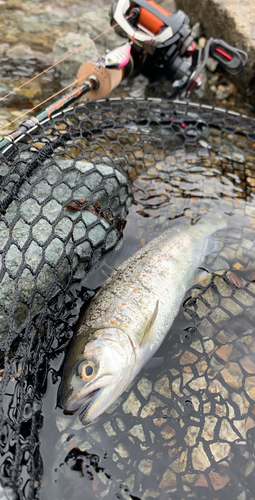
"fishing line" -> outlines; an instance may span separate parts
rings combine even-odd
[[[92,71],[87,74],[76,80],[75,80],[70,84],[56,93],[52,95],[48,98],[38,104],[31,109],[18,116],[17,118],[8,123],[8,125],[3,126],[5,127],[0,128],[0,131],[7,127],[8,126],[14,123],[21,118],[29,113],[33,111],[37,108],[56,96],[75,84],[81,80],[82,80],[90,75],[94,73],[94,71]]]
[[[100,34],[74,51],[64,57],[55,63],[38,74],[23,84],[4,96],[4,97],[0,98],[0,102],[19,90],[25,86],[29,83],[33,81],[37,78],[56,66],[60,63],[76,53],[96,40],[105,34],[113,29],[117,26],[118,26],[118,23],[114,24],[116,25],[111,26],[111,27]],[[125,18],[128,19],[133,16],[134,16],[134,13],[129,16]],[[33,107],[30,111],[32,111]]]

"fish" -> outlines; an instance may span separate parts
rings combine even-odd
[[[206,214],[192,222],[186,216],[181,223],[174,225],[140,249],[118,267],[94,296],[80,321],[66,357],[60,389],[60,403],[65,412],[75,412],[80,409],[80,420],[85,425],[97,418],[115,402],[161,345],[179,311],[180,306],[187,290],[206,273],[199,268],[205,257],[215,249],[214,233],[227,227],[228,215],[218,211]]]

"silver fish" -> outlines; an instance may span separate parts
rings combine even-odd
[[[85,425],[104,412],[122,393],[160,346],[176,316],[186,291],[197,280],[196,273],[204,258],[215,246],[215,242],[210,236],[218,230],[227,226],[226,215],[213,212],[201,218],[193,225],[186,221],[168,230],[139,250],[118,268],[95,295],[83,317],[70,347],[65,363],[61,391],[61,402],[64,409],[71,412],[81,408],[80,418]]]

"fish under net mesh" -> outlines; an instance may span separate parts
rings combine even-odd
[[[253,202],[255,197],[255,144],[254,119],[212,107],[175,101],[118,99],[87,103],[65,111],[41,124],[0,157],[0,254],[1,260],[0,283],[0,394],[1,430],[0,435],[2,495],[10,498],[27,499],[39,498],[44,467],[40,451],[40,437],[44,423],[42,399],[46,391],[49,370],[57,383],[59,375],[52,367],[58,356],[65,352],[82,305],[95,293],[82,285],[84,277],[112,251],[121,246],[124,221],[133,202],[143,220],[156,220],[156,224],[141,225],[138,231],[139,245],[151,237],[171,214],[175,219],[196,202],[226,199],[238,211],[246,200],[251,221],[254,216]],[[238,356],[230,359],[231,369],[220,368],[220,337],[214,350],[218,349],[214,364],[208,361],[209,343],[208,334],[198,333],[201,348],[194,347],[178,355],[184,341],[191,342],[189,333],[176,344],[173,338],[169,345],[169,357],[172,369],[170,383],[177,387],[176,394],[181,401],[170,400],[163,383],[156,385],[157,396],[161,394],[161,406],[170,405],[175,413],[157,416],[157,404],[146,409],[143,416],[130,409],[122,414],[132,418],[132,427],[137,426],[133,439],[142,443],[140,464],[147,482],[152,468],[154,443],[164,448],[151,484],[139,492],[141,498],[208,498],[209,480],[213,499],[217,490],[214,486],[227,473],[211,472],[219,476],[202,475],[200,461],[203,454],[215,464],[216,442],[213,447],[205,452],[202,437],[198,444],[197,438],[204,428],[199,420],[193,420],[193,431],[187,436],[184,419],[180,450],[169,442],[179,431],[179,422],[189,411],[189,404],[202,414],[201,407],[209,403],[189,388],[187,398],[182,385],[188,383],[192,362],[200,363],[201,378],[214,380],[214,373],[224,369],[223,381],[236,380],[236,398],[244,398],[236,371],[246,369],[238,364]],[[251,339],[254,326],[254,260],[252,256],[253,228],[251,223],[241,231],[245,251],[230,249],[217,258],[215,269],[223,270],[219,278],[229,289],[225,296],[242,315],[242,304],[249,305],[244,327]],[[114,434],[119,477],[114,481],[108,477],[96,454],[81,450],[77,444],[66,452],[65,465],[61,470],[61,498],[67,498],[69,487],[65,467],[71,460],[73,469],[78,471],[87,466],[86,474],[99,474],[103,485],[93,489],[90,498],[138,498],[130,494],[135,485],[139,491],[141,479],[126,481],[134,473],[134,465],[127,462],[132,451],[121,452],[120,427]],[[217,290],[217,276],[213,273],[208,285],[199,287],[185,303],[186,318],[195,318],[197,332],[201,327],[201,307],[214,308],[215,315],[209,321],[213,336],[220,335],[225,314],[235,319],[230,303],[206,296],[206,289],[224,297],[223,289]],[[243,274],[242,298],[228,277],[225,264],[230,257],[235,268]],[[225,447],[217,452],[222,462],[231,452],[231,444],[226,440],[227,424],[221,428],[217,421]],[[139,438],[140,419],[148,415],[156,419],[156,423]],[[255,398],[253,392],[253,372],[248,372],[246,401],[250,401],[250,411]],[[252,476],[245,470],[243,478],[249,492],[254,487]],[[224,388],[207,385],[208,395],[224,392]],[[212,414],[219,413],[223,402],[214,400]],[[231,479],[219,487],[221,494],[235,482]],[[178,382],[177,365],[182,367],[186,378]],[[193,458],[192,446],[200,451],[198,463]],[[137,384],[133,390],[134,398],[142,397]],[[254,419],[249,415],[248,430],[252,432]],[[245,463],[245,452],[239,444],[240,455]],[[239,423],[239,441],[245,439]],[[79,493],[72,492],[72,498],[80,498]],[[102,417],[105,424],[110,420],[108,415]],[[163,424],[168,417],[176,422]],[[101,448],[95,438],[92,446]],[[239,335],[232,332],[233,343]],[[184,440],[190,447],[188,451],[183,446]]]

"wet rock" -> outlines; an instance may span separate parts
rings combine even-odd
[[[183,472],[186,470],[187,462],[187,456],[188,450],[186,450],[181,453],[181,454],[175,461],[171,463],[171,468],[177,473]]]
[[[242,386],[243,376],[242,372],[240,368],[237,363],[233,363],[229,362],[226,366],[221,372],[221,374],[223,378],[228,385],[234,389],[238,389]]]
[[[116,432],[113,429],[110,421],[109,421],[105,423],[104,422],[103,426],[106,432],[106,433],[109,437],[116,436]]]
[[[193,390],[198,391],[206,389],[207,385],[207,383],[205,377],[200,377],[195,379],[188,385],[193,389]]]
[[[123,444],[121,443],[119,443],[117,447],[114,448],[116,452],[120,455],[121,458],[126,458],[130,455],[129,454],[127,450]]]
[[[125,43],[127,41],[121,37],[116,33],[114,29],[109,30],[110,26],[109,7],[108,5],[106,6],[102,6],[95,8],[91,8],[78,20],[78,24],[80,29],[80,36],[86,34],[92,39],[103,33],[107,31],[107,33],[96,39],[96,45],[101,55],[103,55],[107,49],[112,50]]]
[[[218,419],[212,415],[208,415],[210,416],[205,416],[205,422],[201,436],[207,441],[212,441],[214,438],[214,430],[217,423]]]
[[[227,419],[223,419],[221,423],[219,434],[219,437],[220,439],[232,442],[238,439],[239,438],[237,434],[235,433]]]
[[[251,377],[247,377],[245,380],[245,390],[248,395],[251,399],[255,401],[255,376]]]
[[[214,59],[212,57],[208,57],[206,64],[206,66],[209,71],[213,73],[215,72],[218,66],[218,62]]]
[[[167,469],[164,473],[161,479],[159,486],[159,488],[163,490],[164,489],[168,487],[169,488],[175,488],[177,483],[176,476],[171,470]]]
[[[197,438],[200,431],[200,428],[195,426],[189,426],[186,434],[184,438],[185,441],[188,446],[194,446],[196,443]]]
[[[73,52],[78,49],[80,50],[64,61],[58,64],[58,70],[61,74],[61,78],[66,80],[71,77],[72,81],[76,78],[76,75],[80,66],[87,61],[90,61],[94,55],[98,53],[95,43],[91,41],[91,39],[88,34],[81,35],[76,33],[69,32],[68,34],[58,39],[55,43],[53,49],[53,57],[54,63],[60,60],[69,54]],[[80,48],[83,44],[84,46],[81,50]]]
[[[149,395],[152,391],[152,382],[148,379],[146,377],[142,377],[139,381],[137,385],[137,387],[142,396],[146,399],[147,399]]]
[[[218,349],[217,349],[216,353],[218,357],[220,357],[223,361],[227,362],[228,361],[230,356],[233,349],[233,347],[231,344],[228,344],[224,345]]]
[[[200,471],[204,471],[210,466],[210,462],[205,452],[203,447],[203,443],[200,441],[197,447],[195,447],[192,451],[192,462],[194,470]]]
[[[250,374],[255,374],[255,356],[253,355],[248,355],[239,360],[241,361],[240,362],[245,371]]]
[[[147,488],[149,489],[146,489],[142,496],[141,500],[145,500],[153,498],[157,498],[161,495],[159,494],[161,493],[157,492],[151,488]]]
[[[225,487],[228,483],[230,480],[229,476],[225,475],[220,475],[219,473],[212,471],[209,472],[209,478],[210,476],[211,483],[215,491],[216,491]]]
[[[201,26],[199,22],[197,22],[192,26],[191,31],[191,35],[194,40],[198,40],[201,36]]]
[[[247,414],[250,404],[246,398],[243,392],[239,393],[241,394],[236,393],[232,393],[231,396],[231,398],[238,406],[240,413],[241,416]]]
[[[208,487],[208,483],[207,480],[203,474],[200,474],[195,483],[193,484],[197,487],[206,487],[206,488]]]
[[[123,404],[122,406],[124,413],[130,413],[134,416],[137,416],[141,405],[140,401],[137,398],[134,392],[132,390],[127,399]]]
[[[215,394],[219,393],[224,399],[228,399],[229,393],[227,389],[221,384],[221,382],[215,379],[209,385],[209,392],[213,394]]]
[[[129,433],[133,436],[138,438],[139,440],[143,442],[145,441],[145,437],[142,425],[140,424],[138,424],[134,426],[127,432]]]
[[[231,449],[230,444],[218,441],[209,445],[210,449],[211,452],[215,461],[218,462],[223,459],[229,456],[230,450]]]
[[[181,356],[180,360],[180,364],[183,365],[194,363],[197,361],[198,357],[190,351],[186,350],[182,356]]]
[[[30,314],[35,315],[44,307],[45,297],[54,297],[59,291],[61,286],[65,284],[72,270],[77,278],[84,276],[88,261],[99,257],[92,250],[92,245],[103,244],[105,239],[106,249],[118,242],[117,230],[113,227],[106,235],[111,226],[103,219],[86,210],[80,211],[64,209],[70,198],[92,200],[91,191],[97,187],[103,187],[96,194],[97,201],[103,206],[107,206],[109,196],[119,190],[119,185],[126,177],[108,165],[100,164],[96,167],[86,161],[80,161],[57,159],[53,165],[49,162],[34,170],[32,180],[35,181],[43,168],[44,176],[40,182],[24,182],[17,195],[19,206],[15,200],[7,208],[4,219],[0,222],[0,251],[4,248],[11,234],[12,242],[6,250],[5,259],[6,272],[1,283],[0,298],[2,305],[0,309],[0,333],[3,339],[9,329],[9,322],[8,313],[3,309],[12,307],[12,302],[16,292],[16,308],[14,314],[14,326],[19,329],[24,326],[29,310],[29,303],[31,296],[35,294]],[[18,290],[15,290],[14,279],[18,272],[20,276],[17,283]],[[27,247],[22,261],[21,249],[25,243]],[[112,198],[113,204],[118,211],[116,202],[119,198]],[[104,179],[112,172],[112,178]],[[31,231],[34,238],[31,242]],[[52,187],[58,181],[57,187]],[[68,255],[73,255],[71,261]],[[16,217],[19,212],[21,217]]]
[[[141,412],[141,418],[145,418],[148,416],[149,416],[153,415],[157,407],[164,407],[165,405],[163,402],[154,396],[151,396],[149,403],[146,404],[143,408]],[[141,406],[141,403],[140,404]]]
[[[207,41],[205,37],[201,37],[200,39],[199,37],[198,43],[198,47],[204,49]]]
[[[255,422],[251,417],[247,417],[245,424],[245,426],[246,434],[251,428],[252,430],[255,426]]]
[[[6,55],[8,58],[14,61],[18,59],[19,60],[26,60],[30,61],[32,59],[42,62],[46,65],[48,65],[52,64],[53,60],[52,55],[50,54],[46,54],[42,52],[34,50],[32,50],[30,46],[23,43],[19,43],[7,50]]]
[[[172,438],[176,434],[174,429],[168,425],[167,425],[161,430],[161,434],[164,439],[168,440]],[[155,422],[156,418],[155,420],[154,418],[154,424]],[[165,422],[165,419],[164,420]]]
[[[216,404],[215,407],[215,414],[220,417],[226,416],[227,414],[227,410],[226,405],[224,405]]]
[[[164,376],[155,383],[154,386],[155,391],[167,398],[171,398],[171,392],[169,386],[169,380],[165,374]]]
[[[211,318],[216,324],[220,322],[220,321],[224,322],[231,318],[230,317],[230,316],[221,309],[220,308],[216,308],[211,314],[210,316]]]
[[[148,459],[142,459],[138,465],[138,468],[144,475],[149,476],[150,476],[152,469],[153,465],[153,461]]]

